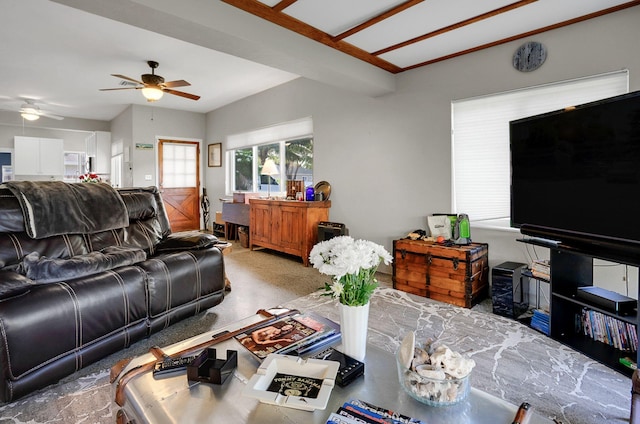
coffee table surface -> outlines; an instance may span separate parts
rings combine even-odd
[[[227,349],[237,350],[238,354],[238,367],[223,385],[197,383],[190,386],[186,376],[186,372],[162,379],[154,379],[150,372],[135,378],[126,386],[124,412],[127,417],[137,423],[214,422],[251,423],[309,423],[324,424],[329,415],[349,399],[359,399],[419,419],[429,424],[467,423],[490,424],[512,424],[517,406],[473,388],[473,374],[471,378],[472,389],[467,399],[456,405],[445,407],[433,407],[421,404],[405,393],[399,384],[394,356],[376,346],[368,345],[365,361],[365,375],[346,387],[334,386],[326,409],[310,412],[261,403],[255,399],[244,396],[241,392],[260,364],[234,339],[215,345],[218,358],[225,358]],[[212,335],[224,330],[234,330],[258,321],[260,317],[256,315],[216,330],[192,338],[163,349],[169,354],[210,339]],[[154,359],[150,353],[134,359],[127,369]],[[535,424],[551,423],[551,421],[535,414],[528,423]]]

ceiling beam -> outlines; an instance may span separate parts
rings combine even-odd
[[[375,56],[353,45],[340,40],[334,41],[332,36],[308,24],[283,13],[278,12],[258,1],[252,0],[222,0],[223,2],[233,6],[285,28],[316,41],[371,64],[394,74],[400,72],[402,68]]]
[[[585,21],[636,6],[640,5],[640,0],[635,0],[596,12],[537,29],[499,40],[469,49],[427,61],[403,68],[403,71],[409,70],[461,56],[478,51],[520,39],[527,38],[542,33]]]
[[[414,38],[388,47],[371,53],[372,55],[377,56],[421,41],[441,35],[486,19],[488,19],[506,12],[525,6],[539,0],[522,0],[511,4],[485,13],[451,25]]]
[[[340,34],[333,37],[333,41],[339,41],[365,29],[378,23],[405,10],[418,4],[425,0],[408,0],[403,3],[396,6],[384,12],[379,15],[364,22]]]
[[[280,12],[297,1],[298,0],[281,0],[280,2],[272,7],[273,10],[277,12]]]

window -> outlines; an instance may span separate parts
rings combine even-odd
[[[68,182],[79,182],[79,176],[85,173],[86,161],[86,157],[84,152],[72,152],[64,151],[64,172],[63,181]]]
[[[198,170],[197,161],[199,147],[197,143],[183,142],[165,142],[162,143],[162,182],[164,188],[172,188],[193,187],[197,187],[197,174]]]
[[[509,218],[510,212],[510,176],[509,121],[561,109],[568,106],[581,104],[621,94],[628,93],[628,70],[509,92],[452,102],[452,210],[457,213],[466,213],[473,221]]]
[[[226,160],[228,165],[227,192],[244,191],[264,193],[281,193],[285,191],[287,181],[302,180],[304,186],[313,185],[313,151],[312,124],[310,117],[301,120],[227,137],[227,145]],[[262,169],[267,159],[272,159],[279,171],[277,175],[261,175]]]

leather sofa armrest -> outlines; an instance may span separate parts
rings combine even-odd
[[[187,250],[196,250],[209,248],[217,244],[219,241],[217,237],[211,234],[198,231],[186,231],[182,232],[172,233],[159,242],[155,250],[158,252],[165,252]]]
[[[9,298],[27,293],[35,284],[32,280],[23,275],[16,272],[1,270],[0,273],[0,301]]]
[[[124,266],[136,264],[146,259],[146,254],[142,249],[116,246],[112,246],[99,251],[91,252],[87,254],[74,256],[68,259],[51,258],[40,256],[38,252],[33,252],[25,256],[17,270],[28,278],[38,283],[52,283],[76,278],[85,277]]]

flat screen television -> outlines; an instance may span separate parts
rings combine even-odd
[[[544,238],[571,245],[591,243],[640,248],[640,91],[510,122],[511,182],[511,226],[520,229],[522,234]]]

